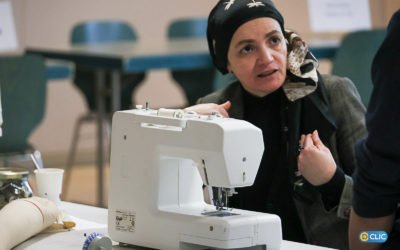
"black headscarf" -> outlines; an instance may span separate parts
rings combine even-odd
[[[211,56],[216,67],[224,74],[228,73],[227,66],[227,55],[230,43],[234,33],[241,25],[251,20],[262,17],[269,17],[275,19],[279,24],[284,35],[284,20],[281,14],[270,0],[220,0],[210,13],[208,20],[207,36],[209,49]]]

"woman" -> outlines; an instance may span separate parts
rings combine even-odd
[[[217,113],[224,116],[247,120],[262,129],[265,146],[264,155],[254,185],[250,187],[236,189],[238,193],[229,199],[229,206],[244,209],[277,214],[282,219],[283,239],[304,242],[342,249],[347,249],[347,222],[344,213],[350,207],[352,182],[350,177],[355,167],[353,145],[366,134],[363,117],[365,110],[360,101],[360,97],[350,80],[332,76],[321,76],[317,71],[318,62],[307,50],[305,42],[295,34],[284,30],[284,21],[280,13],[269,0],[252,1],[219,1],[209,15],[207,35],[210,53],[217,68],[223,73],[231,72],[237,77],[238,81],[217,92],[200,99],[199,104],[185,109],[203,114]],[[305,148],[298,158],[299,148]]]

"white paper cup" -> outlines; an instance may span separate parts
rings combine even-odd
[[[39,197],[46,198],[56,203],[56,204],[60,204],[60,198],[62,191],[63,169],[51,168],[43,168],[45,169],[36,170],[34,171],[36,178],[37,191]]]

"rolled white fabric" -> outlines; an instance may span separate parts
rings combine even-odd
[[[47,199],[36,197],[15,200],[4,206],[0,211],[0,250],[8,250],[43,230],[53,224],[57,219],[59,211],[55,203]]]

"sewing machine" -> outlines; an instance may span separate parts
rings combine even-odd
[[[166,109],[154,110],[141,108],[133,110],[116,112],[113,117],[112,132],[108,226],[112,240],[122,243],[160,249],[266,249],[270,250],[279,249],[282,239],[280,218],[275,215],[228,208],[226,196],[234,194],[233,188],[253,185],[264,149],[262,131],[246,121],[221,117],[217,115],[203,116],[192,113],[184,113],[180,110],[170,110]],[[208,186],[216,187],[213,198],[215,206],[204,202],[203,183]]]

